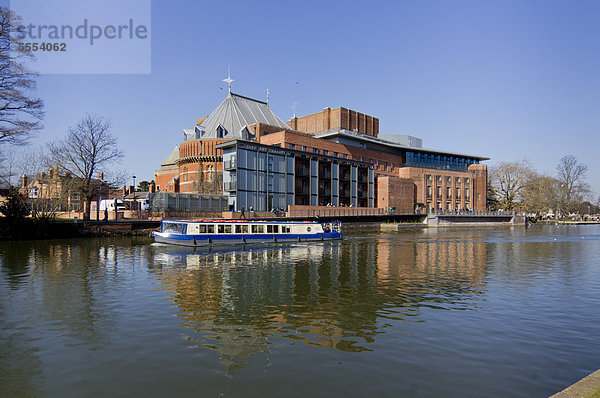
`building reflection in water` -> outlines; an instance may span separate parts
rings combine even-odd
[[[370,350],[369,345],[391,322],[408,319],[416,321],[421,308],[466,309],[473,305],[473,297],[482,292],[487,260],[486,243],[469,240],[440,241],[418,240],[399,242],[382,239],[348,239],[341,242],[313,244],[284,245],[259,248],[216,251],[194,251],[154,245],[150,265],[178,308],[183,327],[191,329],[184,335],[194,346],[216,350],[230,372],[241,368],[257,353],[267,353],[275,338],[283,338],[322,348],[333,348],[349,352]]]

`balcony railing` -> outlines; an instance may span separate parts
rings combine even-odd
[[[348,173],[341,173],[340,176],[340,180],[343,181],[350,181],[350,174]]]
[[[358,197],[362,199],[368,198],[368,191],[359,191],[358,193]]]
[[[348,198],[350,197],[350,193],[349,190],[340,190],[340,197],[344,198]]]
[[[328,188],[319,188],[319,195],[322,196],[331,196],[331,190]]]
[[[231,180],[233,181],[224,182],[224,190],[227,191],[235,191],[237,188],[237,181],[235,180]]]
[[[331,179],[331,172],[329,170],[325,171],[326,170],[320,170],[319,173],[319,178],[326,179]]]
[[[308,188],[306,187],[296,187],[295,194],[298,195],[308,195],[309,193]]]
[[[365,175],[360,175],[358,178],[358,182],[365,183],[369,182],[368,181],[368,177]]]
[[[227,170],[235,169],[237,166],[237,164],[236,159],[232,159],[224,161],[224,169]]]

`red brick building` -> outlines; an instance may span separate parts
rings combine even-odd
[[[185,140],[169,156],[155,173],[157,189],[161,191],[180,192],[225,193],[230,196],[230,206],[238,209],[242,207],[260,209],[292,205],[378,207],[386,209],[393,208],[398,212],[450,210],[482,210],[486,209],[487,177],[487,166],[480,163],[485,157],[423,149],[420,139],[413,137],[409,140],[379,138],[379,118],[341,107],[331,108],[312,114],[293,118],[286,123],[272,113],[267,103],[229,92],[227,98],[209,116],[197,120],[193,130],[184,130]],[[254,169],[239,165],[238,157],[251,150],[259,157]],[[288,172],[273,171],[270,164],[280,160]],[[259,164],[263,152],[273,153],[264,158],[264,162],[269,162],[269,170]],[[248,143],[243,146],[226,144],[234,141]],[[231,153],[224,158],[223,149]]]

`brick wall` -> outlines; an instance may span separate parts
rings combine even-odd
[[[414,210],[414,202],[415,184],[411,179],[386,176],[381,176],[377,178],[377,207],[385,209],[394,208],[396,209],[396,213],[412,213]]]
[[[443,210],[486,210],[487,178],[487,165],[470,165],[468,171],[464,172],[407,167],[400,169],[398,175],[403,178],[408,178],[414,181],[416,189],[415,202],[429,210],[436,210],[440,208]],[[429,189],[431,192],[431,197],[426,196]],[[457,187],[459,191],[459,195],[457,200],[456,193]],[[469,194],[468,201],[466,196],[467,188]],[[448,195],[448,188],[450,188],[450,195]]]
[[[345,129],[355,131],[359,133],[372,136],[377,137],[379,132],[379,120],[375,117],[342,107],[336,108],[325,108],[323,111],[304,116],[294,117],[287,123],[292,129],[313,134],[334,130]]]
[[[308,134],[297,132],[285,131],[260,136],[260,144],[271,145],[277,144],[288,149],[302,150],[302,147],[306,147],[306,152],[312,153],[315,148],[319,154],[324,155],[326,150],[328,156],[334,156],[337,152],[337,157],[343,158],[344,153],[349,160],[361,161],[374,164],[375,173],[383,175],[397,176],[399,167],[402,163],[402,157],[398,155],[346,145],[314,137]],[[289,146],[293,144],[293,149]]]

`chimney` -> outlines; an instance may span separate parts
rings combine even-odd
[[[28,179],[26,174],[23,174],[21,178],[22,188],[26,188],[27,187]]]
[[[99,171],[98,174],[98,176],[99,180],[104,181],[104,175],[103,171]]]
[[[155,193],[156,191],[156,185],[154,181],[151,181],[150,186],[150,193]]]

